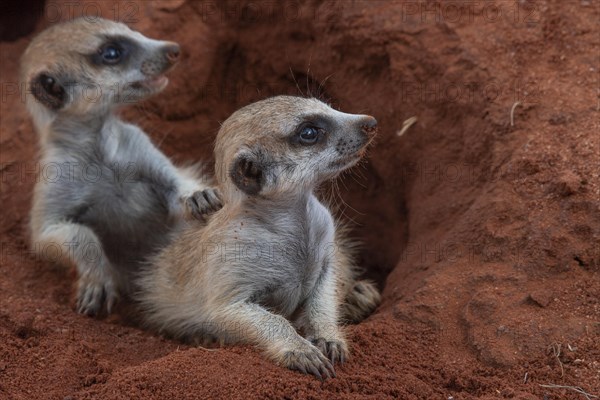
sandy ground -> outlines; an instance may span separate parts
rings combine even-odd
[[[150,37],[179,41],[185,51],[181,65],[171,75],[171,85],[159,97],[123,112],[126,118],[141,125],[161,148],[178,162],[212,160],[212,143],[220,122],[241,105],[279,93],[315,95],[348,112],[372,113],[380,123],[380,134],[367,162],[326,190],[363,244],[360,261],[383,289],[383,303],[367,321],[347,328],[353,358],[337,370],[337,378],[324,382],[275,366],[253,348],[240,346],[208,351],[168,340],[135,327],[124,312],[102,319],[87,318],[74,312],[74,272],[59,271],[30,253],[26,226],[36,170],[36,136],[16,88],[19,58],[33,34],[0,43],[2,95],[0,133],[1,210],[0,315],[0,399],[26,399],[365,398],[376,399],[586,399],[574,390],[544,387],[551,384],[577,387],[600,396],[600,146],[599,139],[600,103],[600,2],[583,0],[467,2],[340,1],[334,2],[208,1],[176,0],[168,1],[62,1],[48,3],[34,31],[72,15],[96,15],[123,20]],[[21,14],[5,19],[22,28],[27,24],[26,0]],[[418,121],[399,137],[403,122],[414,115]]]

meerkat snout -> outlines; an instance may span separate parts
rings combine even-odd
[[[361,123],[361,128],[364,133],[368,136],[370,137],[374,137],[376,133],[377,124],[377,120],[373,117],[372,116],[368,116],[364,118],[364,119]]]
[[[147,58],[142,63],[141,69],[142,73],[150,77],[155,77],[161,75],[166,72],[178,62],[180,53],[180,47],[177,43],[171,42],[166,42],[166,44],[160,46],[149,54]]]
[[[371,116],[361,116],[354,124],[353,131],[358,132],[358,134],[353,134],[340,136],[335,146],[336,151],[342,158],[342,160],[336,160],[332,163],[335,165],[341,161],[343,162],[345,158],[354,156],[363,157],[363,151],[371,142],[375,136],[377,131],[377,122],[375,118]]]
[[[167,45],[162,49],[162,50],[168,62],[172,64],[176,64],[179,59],[180,53],[180,46],[176,43],[171,43]]]

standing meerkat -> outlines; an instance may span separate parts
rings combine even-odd
[[[121,106],[139,101],[162,91],[169,82],[163,74],[176,64],[180,51],[179,45],[172,42],[152,40],[120,23],[101,19],[88,20],[81,18],[53,26],[34,38],[21,59],[21,79],[27,87],[26,103],[39,136],[42,171],[52,170],[52,174],[41,173],[35,186],[30,224],[33,245],[42,255],[52,248],[60,247],[60,263],[75,264],[78,274],[77,308],[79,312],[90,315],[97,314],[105,307],[109,313],[117,298],[131,290],[131,275],[148,256],[166,244],[169,232],[189,214],[198,218],[221,207],[217,193],[188,170],[178,169],[153,144],[140,127],[121,121],[115,111]]]
[[[278,96],[249,105],[237,111],[224,122],[218,134],[215,148],[216,176],[223,199],[223,208],[210,216],[206,226],[185,226],[142,272],[137,296],[147,324],[154,329],[172,336],[199,341],[216,340],[226,343],[245,342],[255,344],[266,351],[269,357],[281,365],[323,378],[334,376],[333,364],[347,359],[348,348],[339,324],[341,318],[364,319],[376,306],[381,297],[373,284],[366,281],[355,282],[355,268],[346,249],[342,232],[338,232],[331,212],[314,195],[315,188],[357,163],[375,134],[377,121],[371,116],[341,113],[316,99],[287,96]]]

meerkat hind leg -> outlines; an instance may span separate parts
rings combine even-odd
[[[346,242],[343,239],[338,242],[340,251],[336,252],[336,263],[338,280],[338,284],[340,288],[340,312],[341,320],[348,323],[358,323],[365,319],[374,311],[381,301],[381,295],[375,283],[369,280],[360,280],[356,278],[361,274],[361,269],[356,266],[353,260],[351,253],[346,246]],[[343,236],[346,232],[342,229],[338,231],[338,235]]]
[[[67,265],[71,263],[75,264],[78,274],[77,309],[79,313],[90,315],[97,315],[105,304],[109,314],[118,297],[117,289],[112,274],[109,262],[103,250],[100,240],[90,228],[79,224],[64,222],[50,225],[45,228],[37,238],[42,249],[51,246],[61,246],[60,261]]]
[[[351,323],[358,323],[367,318],[375,309],[381,301],[381,296],[374,282],[366,280],[357,280],[348,290],[342,304],[341,311],[342,319]]]

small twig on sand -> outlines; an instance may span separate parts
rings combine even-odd
[[[553,353],[557,360],[561,369],[561,377],[564,376],[564,370],[563,365],[559,357],[561,353],[561,344],[559,343],[557,344],[553,344],[552,347]]]
[[[512,106],[510,113],[510,120],[511,126],[514,126],[514,114],[515,108],[521,104],[519,101],[516,101]]]
[[[586,392],[580,387],[570,386],[551,384],[540,384],[541,387],[547,388],[566,389],[574,391],[581,394],[585,396],[587,400],[591,400],[593,398],[598,398],[598,396],[590,394]]]
[[[417,122],[417,117],[415,116],[413,116],[404,121],[401,130],[397,132],[397,136],[402,136],[413,124]]]
[[[524,378],[523,383],[526,384],[527,382],[528,376],[528,372],[526,372],[524,376]]]
[[[219,350],[219,348],[209,348],[201,346],[198,346],[200,345],[194,347],[201,349],[205,351],[211,352],[215,352]]]

